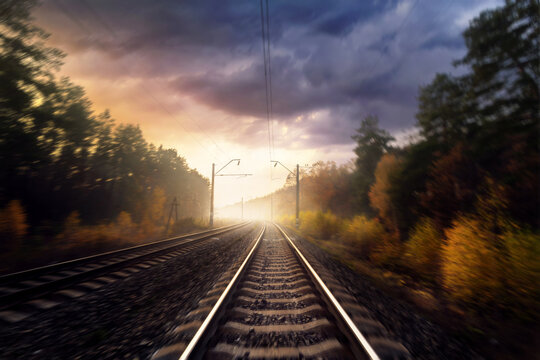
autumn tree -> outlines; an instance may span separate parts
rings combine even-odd
[[[301,189],[304,200],[307,200],[307,204],[313,204],[311,210],[320,210],[324,212],[330,210],[335,213],[344,215],[350,213],[352,205],[350,199],[349,189],[350,191],[351,171],[350,166],[346,165],[339,166],[334,162],[323,162],[321,161],[314,164],[310,170],[301,178]],[[309,209],[303,206],[303,209]]]
[[[369,213],[370,212],[368,192],[375,179],[375,170],[382,156],[391,149],[390,142],[395,139],[385,130],[379,128],[379,121],[377,117],[369,115],[362,120],[360,128],[356,129],[356,133],[352,138],[357,143],[354,151],[356,155],[355,163],[356,167],[353,180],[354,184],[354,193],[357,199],[357,206],[361,211]]]
[[[375,172],[375,183],[370,187],[369,196],[371,207],[376,210],[383,223],[393,232],[398,233],[397,219],[396,210],[389,192],[391,188],[392,183],[396,181],[396,177],[399,175],[401,162],[395,155],[387,154],[381,157],[381,159],[377,165]]]
[[[425,192],[420,195],[420,202],[426,211],[434,220],[437,226],[440,231],[450,224],[451,220],[456,216],[457,212],[465,210],[472,205],[479,175],[475,164],[466,152],[463,144],[458,144],[446,155],[434,161],[431,167],[426,184]]]

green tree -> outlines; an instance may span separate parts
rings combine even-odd
[[[418,112],[416,115],[421,132],[424,138],[446,146],[447,147],[467,134],[467,130],[468,124],[474,120],[473,110],[475,105],[468,93],[469,84],[467,79],[461,78],[455,78],[447,74],[437,74],[432,82],[428,85],[420,88],[418,100],[419,104]]]
[[[380,128],[378,117],[370,115],[363,119],[360,128],[356,130],[356,134],[351,138],[357,142],[354,151],[356,155],[355,163],[356,167],[353,181],[354,185],[354,192],[359,209],[364,212],[370,213],[368,192],[375,179],[375,170],[382,156],[391,149],[390,142],[395,139],[386,131]]]
[[[158,188],[163,189],[163,202],[178,196],[180,204],[179,212],[185,216],[201,216],[206,213],[208,198],[208,181],[197,172],[188,167],[185,160],[174,150],[148,144],[138,126],[115,124],[108,111],[96,116],[84,89],[72,83],[68,78],[56,79],[63,55],[60,51],[46,45],[47,34],[32,23],[31,11],[37,2],[33,0],[7,0],[0,3],[0,166],[0,205],[3,206],[13,199],[19,199],[25,205],[31,227],[45,221],[61,222],[70,214],[79,214],[82,224],[102,222],[115,218],[122,212],[128,212],[136,223],[145,218],[147,222],[160,218],[157,210],[154,218],[146,216],[146,204],[152,201]]]
[[[467,46],[467,55],[455,64],[469,66],[473,72],[470,76],[479,112],[486,121],[509,121],[515,125],[538,123],[540,100],[539,92],[540,68],[539,42],[540,36],[540,6],[537,0],[506,0],[505,5],[496,9],[482,12],[479,16],[473,19],[463,35]]]

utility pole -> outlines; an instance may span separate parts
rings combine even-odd
[[[175,196],[172,202],[167,222],[165,234],[166,233],[167,235],[169,227],[173,211],[174,211],[175,215],[175,223],[178,222],[178,212],[177,210],[178,206],[177,199]]]
[[[274,163],[274,167],[276,167],[278,163],[279,164],[287,170],[290,174],[295,175],[296,175],[296,219],[295,223],[297,230],[299,227],[299,223],[300,225],[299,218],[300,198],[300,194],[299,173],[299,164],[297,164],[296,169],[296,174],[290,170],[284,165],[280,162],[279,161],[271,160],[271,163]]]
[[[299,206],[300,198],[299,200],[300,195],[299,182],[299,164],[297,164],[296,171],[296,222],[295,224],[297,229],[299,229]]]
[[[273,213],[274,213],[273,209],[274,205],[273,196],[273,192],[271,192],[271,205],[270,210],[271,208],[270,214],[271,220],[273,223]]]
[[[209,226],[213,228],[214,218],[214,201],[215,181],[215,176],[249,176],[253,174],[219,174],[221,170],[222,170],[232,162],[237,161],[237,165],[241,164],[240,163],[240,159],[231,159],[227,164],[222,167],[217,171],[215,171],[215,165],[216,164],[212,163],[212,175],[211,188],[210,213]]]
[[[215,175],[215,163],[212,163],[212,171],[211,186],[211,190],[210,209],[210,214],[209,227],[211,228],[213,227],[214,211],[214,195]]]

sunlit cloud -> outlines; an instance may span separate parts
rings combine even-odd
[[[253,158],[253,171],[267,175],[269,158],[263,63],[258,3],[250,1],[235,2],[203,1],[188,3],[170,1],[76,1],[45,1],[34,13],[38,23],[51,34],[50,43],[68,53],[62,73],[85,88],[97,111],[109,110],[118,122],[139,123],[149,141],[178,149],[192,167],[209,177],[212,162],[223,163],[234,157]],[[308,2],[270,1],[272,66],[273,119],[275,155],[293,164],[319,160],[333,160],[343,164],[352,158],[354,145],[351,138],[363,117],[371,113],[379,116],[381,125],[395,135],[406,134],[414,127],[418,87],[429,82],[437,72],[461,72],[450,63],[464,54],[465,48],[461,35],[469,20],[483,9],[496,6],[502,1],[378,1],[321,1]],[[243,180],[252,197],[269,192],[274,185],[254,176]],[[237,201],[238,193],[217,194],[218,206]]]

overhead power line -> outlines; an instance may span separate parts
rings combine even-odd
[[[267,32],[266,40],[267,38],[267,43],[268,67],[269,89],[270,111],[270,119],[271,139],[271,143],[273,155],[275,155],[274,133],[273,120],[273,97],[272,76],[271,57],[270,34],[270,23],[269,0],[265,0],[266,4],[266,23]]]
[[[269,61],[267,53],[269,52],[269,42],[265,39],[270,35],[266,33],[267,26],[266,23],[266,19],[264,15],[264,11],[263,0],[260,0],[261,31],[261,35],[263,51],[264,81],[265,79],[265,93],[266,113],[268,133],[268,140],[269,158],[272,159],[272,133],[271,128],[270,103],[270,99],[268,65]]]

